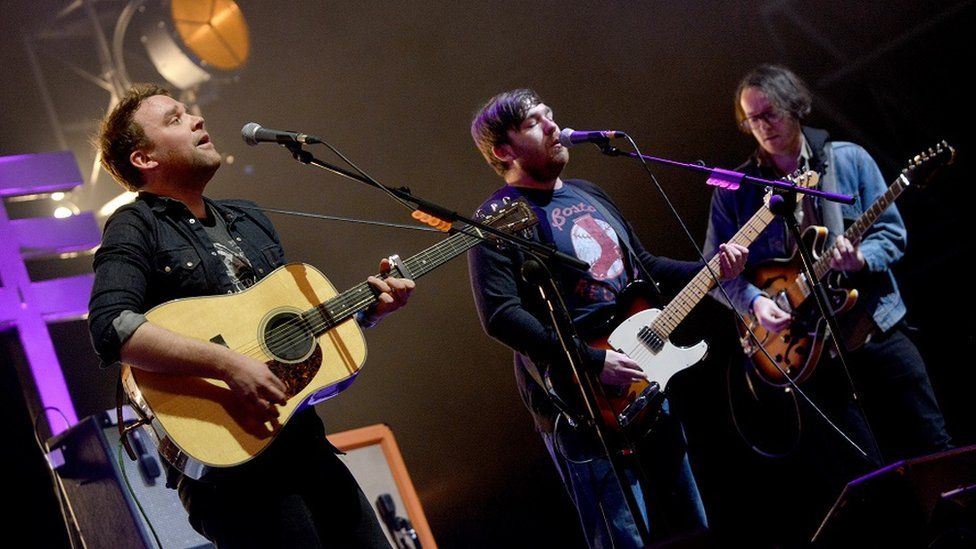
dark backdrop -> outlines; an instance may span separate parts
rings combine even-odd
[[[247,121],[324,136],[376,178],[467,213],[501,183],[473,147],[467,129],[472,113],[489,96],[512,87],[533,86],[554,109],[557,123],[579,129],[624,129],[651,155],[732,168],[751,151],[752,140],[735,130],[731,97],[739,76],[760,62],[786,63],[808,81],[816,95],[813,122],[868,148],[890,181],[911,155],[945,137],[960,149],[960,163],[931,189],[898,200],[910,233],[909,252],[896,269],[945,414],[959,444],[975,440],[970,398],[974,319],[966,258],[973,250],[968,216],[973,195],[968,174],[973,106],[959,74],[972,68],[973,2],[701,2],[418,2],[397,3],[239,2],[251,28],[252,57],[237,81],[212,87],[200,100],[210,133],[219,151],[232,156],[208,188],[213,197],[246,197],[266,206],[409,223],[406,213],[375,190],[295,163],[285,151],[269,145],[248,149],[238,134]],[[514,387],[510,352],[483,334],[474,312],[464,260],[458,259],[421,281],[410,307],[368,333],[369,364],[349,391],[319,408],[332,432],[384,421],[392,427],[437,539],[446,547],[579,544],[572,512]],[[714,524],[742,522],[766,504],[747,489],[726,487],[730,476],[769,484],[767,462],[753,455],[731,427],[726,383],[741,384],[741,374],[727,376],[725,345],[717,340],[711,360],[675,380],[675,399],[688,420],[693,454]],[[3,2],[0,155],[55,150],[60,147],[26,57],[21,33],[43,28],[67,2],[15,0]],[[427,234],[274,216],[290,259],[308,262],[322,269],[341,290],[374,272],[379,258],[395,252],[407,257],[441,238]],[[564,174],[598,181],[620,203],[647,247],[658,254],[693,260],[695,251],[637,165],[580,146]],[[86,142],[109,97],[58,59],[69,58],[95,72],[95,48],[83,21],[70,26],[68,37],[44,40],[40,61],[67,140],[87,175],[93,160]],[[97,369],[81,321],[51,328],[81,417],[113,406],[114,373]],[[699,245],[704,237],[710,191],[700,175],[654,166],[655,172]],[[78,194],[79,203],[114,194],[114,183],[103,174]],[[731,329],[730,321],[715,304],[704,304],[694,322]],[[23,515],[48,517],[55,537],[59,522],[48,499],[32,498]],[[29,415],[11,412],[11,424],[25,434],[15,443],[30,446]],[[127,63],[135,78],[152,78],[147,63],[134,53]],[[27,485],[34,494],[51,490],[47,476],[34,474]],[[38,470],[37,455],[14,462]],[[93,2],[106,12],[122,3]],[[110,30],[115,20],[108,14],[101,23]]]

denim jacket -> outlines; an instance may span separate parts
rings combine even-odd
[[[859,247],[866,261],[865,276],[857,275],[864,283],[857,286],[877,327],[882,331],[890,329],[905,315],[906,309],[890,267],[904,255],[907,239],[906,229],[897,209],[893,203],[865,233]],[[811,168],[822,174],[821,185],[833,180],[831,191],[855,196],[855,204],[839,206],[845,230],[888,189],[876,163],[862,147],[848,142],[829,142],[826,131],[803,126],[802,131],[812,150]],[[714,253],[720,244],[729,240],[741,226],[745,224],[763,204],[764,189],[754,185],[745,184],[735,191],[716,188],[713,194],[704,252],[707,257]],[[790,242],[785,223],[777,217],[750,246],[749,268],[771,259],[789,257],[794,249],[786,249]],[[751,304],[762,291],[743,277],[723,283],[738,312],[749,313]],[[757,154],[737,169],[749,175],[772,179],[779,178],[770,166],[764,166]],[[826,223],[830,231],[828,244],[833,244],[839,229]],[[832,207],[821,202],[816,209],[825,212]]]
[[[108,220],[104,229],[102,243],[94,257],[95,278],[89,306],[89,327],[94,347],[104,366],[118,362],[121,343],[112,322],[125,310],[143,313],[157,305],[173,299],[233,292],[233,285],[204,228],[182,202],[142,191],[136,201],[119,209]],[[229,235],[236,240],[253,267],[257,277],[262,278],[286,261],[278,236],[270,221],[249,202],[240,200],[212,200],[205,198],[206,203],[224,218]]]

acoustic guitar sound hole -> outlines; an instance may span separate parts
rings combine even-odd
[[[264,341],[269,353],[279,361],[288,362],[294,362],[304,359],[313,349],[315,340],[304,319],[298,313],[283,312],[273,315],[264,327]]]

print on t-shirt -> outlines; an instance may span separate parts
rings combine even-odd
[[[233,285],[236,291],[240,291],[252,286],[255,282],[255,275],[252,266],[239,248],[231,242],[229,246],[218,242],[214,242],[215,249],[225,267]]]
[[[572,294],[565,296],[578,310],[589,309],[591,305],[613,302],[628,280],[623,252],[618,235],[610,224],[595,207],[576,193],[564,186],[553,193],[550,202],[544,206],[551,229],[553,241],[559,250],[576,257],[591,266],[584,276],[567,272],[563,287]]]
[[[588,214],[574,220],[574,224],[571,232],[572,241],[576,255],[580,259],[590,264],[590,272],[595,280],[605,280],[619,276],[623,270],[623,258],[616,233],[609,224]]]

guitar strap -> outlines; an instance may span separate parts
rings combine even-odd
[[[564,180],[565,185],[581,198],[593,206],[597,211],[610,225],[615,231],[622,246],[626,252],[625,257],[629,267],[628,271],[635,275],[642,274],[650,280],[649,273],[644,273],[640,263],[633,252],[629,234],[616,215],[612,214],[603,202],[582,188],[571,180]],[[539,241],[545,243],[553,243],[552,230],[548,218],[544,210],[526,197],[526,199],[539,221],[535,229]],[[503,199],[507,198],[512,200],[525,195],[516,187],[508,185],[497,193],[497,198]]]
[[[538,224],[532,228],[535,240],[548,243],[552,243],[551,229],[546,215],[543,209],[527,198],[525,200],[538,220]],[[521,355],[523,368],[545,393],[550,394],[546,387],[543,377],[536,364],[529,359],[527,355]],[[496,193],[494,198],[498,199],[504,202],[524,197],[523,193],[516,187],[507,185]],[[518,252],[519,259],[523,256],[523,252]]]
[[[137,457],[135,452],[130,443],[125,426],[123,411],[123,407],[126,401],[122,378],[122,370],[120,367],[116,387],[116,411],[117,427],[120,439],[126,453],[131,461],[136,461]]]
[[[844,233],[844,226],[840,203],[828,200],[821,200],[822,221],[831,236],[835,237]],[[833,149],[831,141],[824,144],[825,165],[823,178],[821,180],[821,189],[826,192],[837,193],[837,186],[836,175],[834,167]]]
[[[122,374],[122,368],[118,367],[119,373],[117,378],[116,391],[116,412],[117,428],[119,433],[120,441],[126,453],[131,461],[137,461],[138,457],[130,442],[129,432],[142,427],[150,422],[140,410],[137,406],[132,408],[140,418],[131,423],[126,425],[123,409],[127,402],[130,402],[124,390]]]

